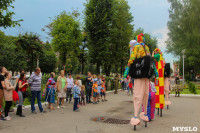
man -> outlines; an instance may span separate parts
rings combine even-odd
[[[34,106],[36,98],[37,98],[38,106],[41,113],[45,113],[47,112],[43,110],[41,102],[41,80],[42,80],[41,76],[41,72],[40,68],[36,68],[34,73],[32,73],[30,78],[29,81],[28,81],[31,87],[31,92],[32,96],[31,101],[31,110],[33,114],[37,114],[35,110],[35,106]]]
[[[3,120],[4,120],[4,118],[1,114],[3,103],[3,89],[5,88],[4,79],[4,75],[6,72],[7,71],[5,67],[0,67],[0,116],[1,118],[0,119]]]
[[[142,33],[140,34],[136,36],[136,41],[139,42],[135,44],[135,42],[134,40],[130,41],[130,44],[134,43],[134,47],[133,48],[130,56],[130,60],[128,62],[128,66],[126,69],[125,74],[124,76],[128,75],[128,71],[132,78],[134,78],[134,87],[133,94],[134,112],[134,116],[131,120],[131,124],[135,126],[140,124],[140,120],[138,118],[139,109],[143,103],[144,108],[144,112],[140,113],[140,118],[144,121],[146,122],[149,121],[147,114],[147,107],[149,91],[149,79],[152,75],[151,70],[152,65],[151,67],[150,63],[151,59],[150,55],[149,48],[148,46],[144,44],[145,38],[144,38]],[[129,71],[130,69],[130,73]]]
[[[114,94],[118,94],[117,93],[119,82],[119,77],[117,73],[114,79],[115,85],[115,90]]]
[[[74,83],[71,73],[68,74],[69,77],[67,79],[67,92],[66,96],[67,94],[66,98],[66,102],[71,102],[72,96],[72,89],[74,85],[73,81]],[[69,97],[69,101],[68,99]]]
[[[93,81],[91,76],[92,76],[91,72],[88,72],[88,77],[86,79],[86,102],[87,104],[92,103],[91,101],[91,97],[92,89]]]

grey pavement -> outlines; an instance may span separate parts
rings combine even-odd
[[[13,120],[9,121],[0,121],[0,133],[63,133],[131,133],[135,132],[139,133],[171,133],[173,127],[197,127],[200,133],[200,97],[184,96],[179,97],[169,96],[172,103],[167,111],[166,106],[163,112],[163,118],[156,115],[154,120],[148,123],[148,127],[144,127],[144,122],[141,121],[141,125],[137,126],[136,132],[130,124],[109,124],[102,121],[98,122],[92,120],[97,117],[114,118],[124,120],[129,120],[133,115],[133,110],[132,95],[128,96],[125,94],[127,93],[122,91],[117,94],[109,93],[107,96],[108,102],[101,102],[96,105],[91,104],[84,106],[80,107],[80,112],[72,112],[73,103],[65,103],[66,108],[62,109],[58,109],[51,111],[49,111],[45,114],[37,113],[39,114],[31,114],[30,109],[24,110],[25,118],[20,118],[15,115],[15,113],[9,113]]]

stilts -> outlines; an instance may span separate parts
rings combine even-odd
[[[145,121],[145,127],[147,127],[147,121]]]
[[[160,109],[160,117],[162,117],[162,109]]]
[[[157,115],[159,115],[159,108],[157,108],[158,110]]]
[[[134,131],[136,131],[136,125],[134,125]]]

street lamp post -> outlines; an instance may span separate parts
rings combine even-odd
[[[183,89],[184,87],[184,62],[185,54],[184,56],[185,52],[185,48],[183,51],[182,49],[183,59]]]

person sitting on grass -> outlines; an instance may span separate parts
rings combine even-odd
[[[80,96],[79,84],[78,80],[75,80],[74,84],[75,82],[75,84],[73,88],[73,92],[74,104],[73,111],[78,112],[79,110],[77,106],[78,104],[78,100]]]
[[[98,89],[97,79],[94,79],[94,83],[92,89],[93,100],[93,104],[98,104],[97,101],[97,87]]]

